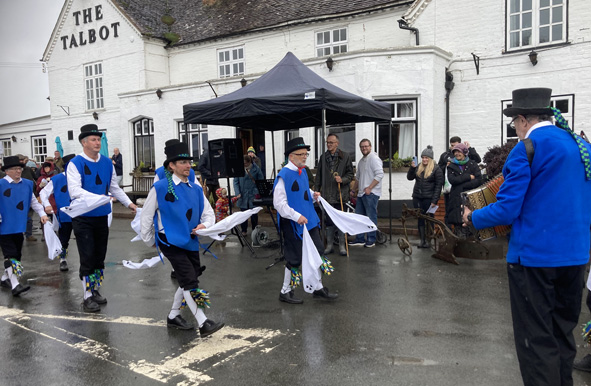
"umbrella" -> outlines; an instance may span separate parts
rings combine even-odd
[[[103,132],[102,135],[101,141],[101,145],[100,154],[108,158],[109,158],[108,145],[107,137],[105,132]]]
[[[64,150],[62,146],[61,140],[59,136],[57,136],[55,140],[56,146],[56,150],[60,152],[60,157],[63,157],[64,153]]]

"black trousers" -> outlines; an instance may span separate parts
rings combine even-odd
[[[21,255],[24,238],[23,233],[15,233],[13,234],[0,235],[0,247],[2,251],[3,255],[6,260],[13,258],[21,262],[22,253]]]
[[[420,208],[422,214],[426,214],[426,212],[430,207],[431,203],[431,199],[429,198],[413,198],[413,207],[416,208]],[[425,220],[420,218],[418,220],[418,227],[425,226]],[[428,214],[432,217],[434,216],[430,214]]]
[[[108,216],[90,217],[78,216],[72,220],[72,224],[80,257],[80,266],[79,273],[80,279],[93,273],[97,269],[104,269],[104,261],[106,255],[109,231],[108,224]]]
[[[284,255],[289,267],[293,267],[295,268],[300,267],[302,260],[302,252],[303,242],[294,232],[291,221],[280,217],[280,225],[284,241]],[[320,236],[319,227],[316,227],[308,231],[318,251],[321,256],[324,254],[324,244]]]
[[[68,249],[69,245],[69,242],[73,228],[72,222],[62,222],[64,223],[60,223],[60,227],[58,231],[58,236],[63,248],[64,249]]]
[[[331,216],[325,215],[325,225],[326,227],[330,226],[334,226],[334,223],[330,217]],[[331,203],[330,205],[334,208],[340,211],[341,209],[341,207],[340,202],[338,203]],[[322,214],[321,210],[318,210],[319,214],[319,217],[322,218]],[[343,210],[347,208],[343,206]]]
[[[252,230],[254,230],[258,224],[258,214],[254,213],[250,218],[252,227]],[[241,223],[241,229],[243,233],[247,232],[248,226],[248,218],[245,222]],[[241,211],[245,211],[249,209],[246,208],[241,208]]]
[[[162,242],[158,242],[158,246],[162,253],[170,262],[176,274],[178,285],[186,291],[199,287],[198,275],[200,276],[205,267],[201,268],[199,255],[199,251],[191,251],[180,248],[171,244],[167,246],[168,242],[164,233],[159,233],[158,236]]]
[[[508,275],[515,344],[524,386],[573,386],[572,371],[576,352],[576,345],[572,330],[577,326],[581,305],[582,294],[584,283],[585,265],[553,268],[537,268],[508,263]]]

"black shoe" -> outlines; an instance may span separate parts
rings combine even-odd
[[[334,300],[334,299],[338,298],[338,294],[330,293],[329,292],[328,288],[324,287],[322,289],[314,291],[313,293],[313,297],[316,298],[322,298],[330,300]]]
[[[587,372],[591,372],[591,354],[587,354],[586,356],[580,359],[574,361],[573,366],[574,368],[578,370]]]
[[[194,326],[186,321],[182,316],[178,315],[175,318],[171,319],[167,317],[167,327],[169,328],[173,328],[181,330],[190,330],[194,328]]]
[[[19,284],[13,289],[12,290],[12,295],[15,296],[19,296],[20,294],[25,292],[29,290],[30,288],[30,286],[24,286],[20,284]]]
[[[61,272],[67,272],[69,269],[68,265],[66,260],[61,260],[60,263],[59,268]]]
[[[177,279],[176,273],[175,271],[171,271],[170,277],[172,278],[170,279]]]
[[[92,295],[90,298],[95,302],[98,304],[105,304],[107,303],[107,299],[101,296],[101,294],[97,291],[99,290],[92,290]]]
[[[291,304],[302,304],[303,300],[296,297],[295,297],[293,289],[289,292],[284,294],[280,293],[279,299],[281,302],[285,302]]]
[[[11,289],[11,283],[9,279],[5,279],[5,280],[0,281],[0,287]]]
[[[83,303],[83,310],[86,312],[96,312],[100,311],[100,307],[93,299],[93,297],[88,297],[90,298],[85,299]]]
[[[203,338],[212,334],[221,329],[225,325],[222,321],[217,323],[212,321],[208,319],[207,318],[203,325],[199,328],[200,336]]]

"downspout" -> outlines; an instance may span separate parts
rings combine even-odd
[[[408,30],[413,32],[414,34],[415,32],[416,40],[416,46],[419,46],[419,31],[417,28],[411,27],[408,26],[408,22],[403,18],[402,18],[398,20],[400,30],[401,29]]]
[[[445,119],[446,125],[445,123],[446,131],[446,144],[450,137],[450,115],[449,111],[450,101],[450,94],[454,87],[453,77],[452,73],[446,70],[445,79],[446,98],[445,99],[446,114]]]

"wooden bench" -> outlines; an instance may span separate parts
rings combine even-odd
[[[121,188],[123,188],[126,194],[133,200],[142,197],[147,197],[149,191],[153,185],[154,181],[155,175],[143,175],[141,176],[133,176],[132,183],[131,185],[122,185]],[[125,188],[130,188],[131,186],[131,191],[125,191]]]

